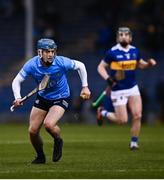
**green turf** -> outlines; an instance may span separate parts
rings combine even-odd
[[[0,125],[0,178],[78,178],[144,178],[164,178],[164,127],[160,126],[143,127],[141,132],[140,141],[140,150],[134,152],[129,150],[128,147],[130,137],[129,132],[130,126],[112,126],[108,125],[101,127],[94,125],[84,125],[80,124],[76,125],[68,125],[66,124],[61,126],[62,132],[62,136],[64,140],[63,156],[61,162],[54,163],[51,161],[52,149],[52,139],[43,128],[41,133],[44,139],[45,151],[47,159],[47,163],[43,165],[31,165],[30,162],[35,155],[28,138],[27,130],[29,125],[13,124],[7,124],[5,125]]]

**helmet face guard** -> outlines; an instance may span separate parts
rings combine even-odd
[[[42,39],[38,40],[37,45],[37,49],[47,50],[48,49],[57,49],[57,46],[55,42],[53,41],[55,40],[49,39],[43,38],[45,39]]]

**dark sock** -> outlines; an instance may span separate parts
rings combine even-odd
[[[138,141],[138,137],[133,136],[131,139],[132,142],[137,142]]]
[[[41,150],[37,151],[37,156],[40,157],[45,157],[43,150],[42,148]]]
[[[55,135],[54,140],[57,141],[61,140],[60,136],[56,136]]]

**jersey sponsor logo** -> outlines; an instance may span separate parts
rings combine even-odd
[[[116,56],[118,59],[123,58],[123,55],[118,55]]]
[[[135,70],[136,68],[137,61],[135,60],[131,60],[129,61],[123,61],[115,62],[113,61],[110,66],[111,69],[114,70]]]

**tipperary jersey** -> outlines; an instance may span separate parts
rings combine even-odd
[[[123,80],[118,81],[116,85],[112,88],[113,91],[118,90],[128,89],[133,87],[133,86],[137,84],[135,76],[135,70],[137,65],[137,61],[141,60],[140,59],[140,55],[138,50],[136,47],[129,45],[130,46],[126,49],[124,48],[119,44],[117,44],[107,51],[104,61],[108,64],[109,64],[110,70],[110,76],[113,77],[115,76],[118,70],[123,70],[125,76]]]
[[[38,94],[42,97],[49,100],[53,100],[62,98],[66,98],[70,96],[70,90],[67,82],[66,73],[67,71],[75,68],[75,65],[74,60],[72,60],[66,57],[60,56],[56,56],[51,66],[47,67],[43,66],[41,62],[41,60],[39,56],[36,56],[26,62],[22,69],[21,69],[19,73],[25,80],[28,76],[32,76],[38,84],[40,83],[46,73],[47,74],[50,76],[50,80],[48,86],[45,90],[39,91]]]

